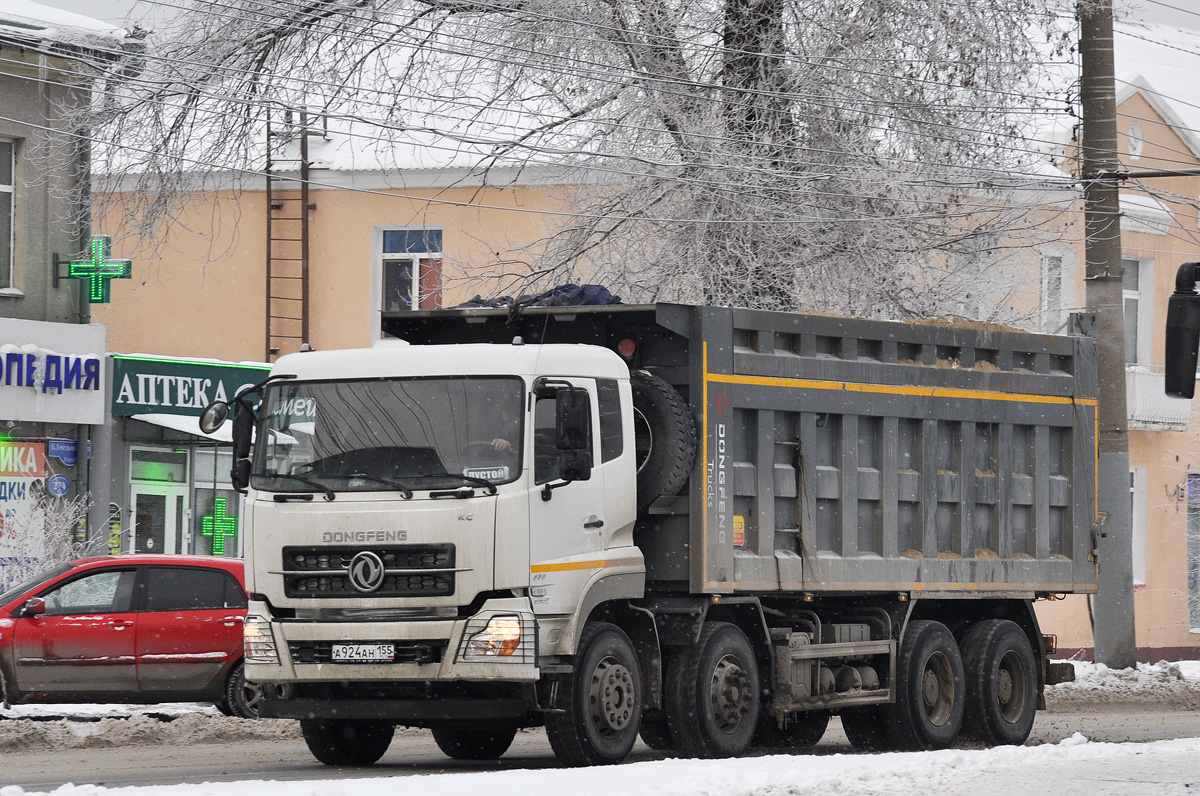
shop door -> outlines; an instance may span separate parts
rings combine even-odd
[[[133,483],[131,487],[133,508],[132,552],[177,554],[189,551],[183,535],[187,527],[188,489],[187,485],[149,484]]]

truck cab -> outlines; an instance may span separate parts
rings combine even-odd
[[[537,721],[526,714],[534,699],[521,688],[539,681],[539,668],[574,651],[576,617],[587,614],[587,601],[642,597],[646,567],[632,537],[635,518],[632,408],[628,368],[616,354],[601,348],[577,345],[525,346],[518,340],[511,345],[410,346],[390,341],[361,351],[307,352],[280,358],[263,390],[248,486],[248,679],[272,685],[263,715],[285,717],[337,716],[341,700],[371,699],[373,716],[398,721],[414,721],[414,699],[428,708],[430,697],[471,693],[505,707],[508,722]]]

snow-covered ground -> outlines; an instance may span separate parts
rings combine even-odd
[[[549,793],[559,796],[813,796],[904,796],[921,793],[966,796],[1039,796],[1049,790],[1060,796],[1169,796],[1200,793],[1200,738],[1142,743],[1094,743],[1079,733],[1057,744],[983,750],[952,750],[921,754],[770,756],[718,761],[668,760],[634,763],[590,773],[569,769],[522,770],[384,778],[278,782],[257,781],[127,788],[67,785],[54,791],[55,796],[355,796],[396,793],[405,796],[455,796],[466,793],[510,796]],[[204,705],[160,705],[131,708],[118,706],[20,707],[0,711],[0,753],[25,750],[45,755],[56,749],[152,744],[241,743],[295,736],[295,724],[281,721],[252,722],[225,717]],[[1200,710],[1200,661],[1141,665],[1135,670],[1111,670],[1099,665],[1076,663],[1077,682],[1047,688],[1048,706],[1053,713],[1134,709],[1140,704],[1166,710]],[[30,796],[23,788],[0,786],[0,796]],[[89,721],[51,719],[66,714]]]

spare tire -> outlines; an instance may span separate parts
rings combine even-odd
[[[690,475],[695,458],[697,445],[695,424],[689,408],[678,392],[663,379],[643,371],[635,371],[630,374],[634,413],[635,446],[637,471],[637,505],[639,512],[645,509],[660,496],[672,496],[678,494]]]

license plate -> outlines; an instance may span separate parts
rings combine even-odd
[[[377,662],[394,660],[396,647],[392,644],[333,644],[332,649],[332,661],[337,662]]]

